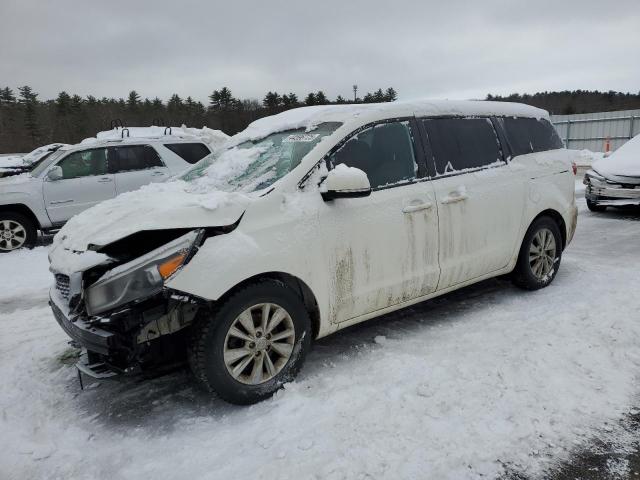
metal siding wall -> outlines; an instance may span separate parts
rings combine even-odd
[[[612,151],[620,147],[631,137],[640,134],[640,110],[627,110],[625,111],[603,112],[569,115],[551,115],[551,121],[555,126],[560,136],[566,142],[568,148],[580,150],[586,149],[596,152],[605,152],[605,138],[610,137],[610,147]],[[567,143],[567,131],[570,127],[569,141]],[[571,122],[570,126],[567,121]]]

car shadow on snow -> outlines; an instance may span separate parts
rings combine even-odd
[[[181,420],[199,418],[216,419],[249,407],[241,407],[228,404],[215,396],[205,392],[197,386],[187,368],[181,368],[171,373],[149,379],[135,377],[97,382],[83,376],[85,391],[80,390],[79,383],[70,377],[67,387],[73,391],[79,409],[94,421],[116,430],[124,430],[132,427],[143,428],[148,435],[158,435],[170,433]],[[419,331],[441,323],[455,321],[450,318],[476,309],[479,303],[494,302],[506,296],[516,296],[520,291],[512,287],[508,279],[498,278],[485,281],[451,293],[351,327],[316,342],[298,378],[299,382],[312,378],[327,368],[327,363],[353,356],[366,349],[374,347],[374,339],[381,336],[410,337]]]

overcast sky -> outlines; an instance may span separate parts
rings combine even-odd
[[[277,0],[256,1],[114,0],[0,0],[0,87],[30,84],[43,99],[55,97],[59,91],[102,97],[124,97],[134,88],[144,97],[168,98],[173,92],[205,101],[211,91],[227,85],[238,98],[262,98],[267,91],[305,93],[322,89],[330,97],[352,95],[351,87],[355,82],[363,93],[381,87],[393,86],[402,98],[482,98],[488,93],[534,92],[547,90],[590,89],[640,92],[640,1],[486,0],[391,1]]]

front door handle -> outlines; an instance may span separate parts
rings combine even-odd
[[[109,177],[103,177],[98,180],[99,183],[108,183],[114,181]]]
[[[432,208],[433,206],[434,205],[430,202],[426,202],[424,203],[412,204],[406,205],[408,206],[403,207],[402,212],[406,214],[415,212],[423,210],[428,210]]]
[[[74,200],[72,199],[68,199],[66,200],[54,201],[50,201],[49,205],[54,205],[65,204],[74,202]]]
[[[160,171],[156,171],[151,174],[154,176],[164,176],[165,174],[164,172]]]

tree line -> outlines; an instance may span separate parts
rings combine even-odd
[[[300,106],[336,104],[391,102],[397,99],[395,88],[379,89],[348,100],[340,96],[331,101],[323,91],[310,92],[301,99],[294,93],[268,92],[262,100],[235,98],[228,86],[212,92],[206,105],[190,96],[183,98],[174,93],[166,102],[157,97],[152,99],[144,98],[133,89],[126,98],[97,98],[91,95],[85,97],[61,91],[55,99],[40,100],[38,94],[30,86],[21,86],[15,91],[9,87],[0,88],[0,153],[27,152],[39,146],[53,142],[76,143],[101,131],[111,129],[113,120],[119,120],[126,126],[170,125],[177,126],[184,124],[190,127],[208,127],[221,130],[230,135],[239,132],[256,119]]]
[[[523,103],[544,109],[553,114],[559,115],[623,110],[640,109],[640,91],[636,94],[611,91],[606,92],[583,90],[570,90],[554,92],[543,92],[532,94],[520,94],[516,93],[506,96],[493,95],[489,94],[485,99],[490,100]]]

